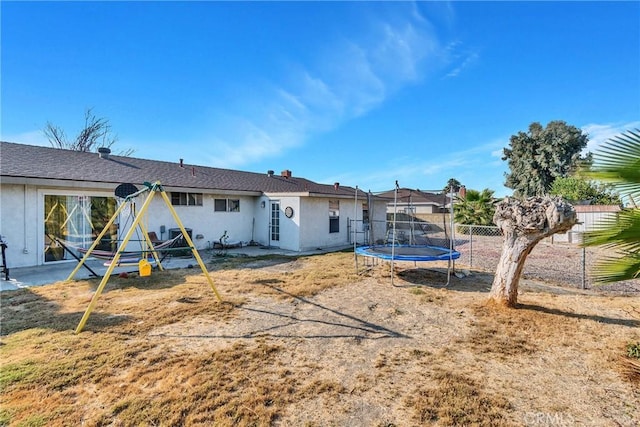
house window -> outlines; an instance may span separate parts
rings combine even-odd
[[[363,222],[368,223],[369,221],[369,210],[368,205],[367,203],[363,203],[362,208],[362,216]]]
[[[172,205],[177,206],[203,206],[203,193],[171,192],[171,201]]]
[[[214,212],[240,212],[240,201],[237,199],[214,199]]]
[[[329,201],[329,233],[339,233],[339,201]]]

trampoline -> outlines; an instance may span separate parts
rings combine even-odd
[[[386,245],[364,246],[356,247],[356,253],[363,256],[374,257],[386,260],[409,261],[448,261],[460,258],[460,253],[452,249],[435,246],[423,245],[398,245],[388,244]]]
[[[354,254],[356,268],[358,272],[358,256],[363,256],[370,259],[379,259],[390,263],[391,279],[391,284],[394,285],[394,261],[426,262],[443,261],[447,262],[447,276],[446,287],[450,282],[451,271],[456,268],[454,261],[461,257],[461,253],[455,250],[454,245],[453,208],[454,194],[453,189],[447,191],[431,192],[401,188],[396,180],[393,199],[387,202],[387,217],[381,228],[373,221],[369,221],[368,234],[368,241],[376,243],[358,246],[356,237],[354,234]],[[416,200],[423,205],[442,205],[440,212],[428,212],[442,214],[442,224],[437,224],[419,215],[414,203]],[[389,191],[380,196],[389,199]],[[381,231],[385,233],[384,239],[378,237]],[[446,219],[447,212],[448,206],[449,226]],[[356,188],[356,205],[357,203],[357,186]]]

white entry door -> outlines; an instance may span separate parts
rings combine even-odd
[[[269,246],[280,246],[280,205],[279,201],[270,201],[270,241]]]

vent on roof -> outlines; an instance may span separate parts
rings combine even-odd
[[[111,152],[111,150],[107,147],[102,147],[98,148],[98,153],[100,158],[108,159]]]
[[[181,157],[179,160],[179,165],[182,169],[184,166],[183,160]]]
[[[334,185],[334,189],[337,191],[339,188],[339,184],[340,186],[339,182],[335,182]]]
[[[268,176],[271,177],[274,175],[274,171],[272,170],[268,170],[267,173]]]
[[[292,172],[291,171],[287,169],[288,170],[284,170],[281,172],[281,176],[287,178],[291,178],[292,174]]]

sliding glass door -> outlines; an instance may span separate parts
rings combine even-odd
[[[71,250],[79,247],[88,248],[103,229],[116,210],[116,199],[111,197],[95,197],[80,195],[44,195],[44,262],[56,261],[73,258],[64,248]],[[114,224],[111,230],[103,238],[97,249],[106,250],[115,250],[117,242],[117,224]]]

